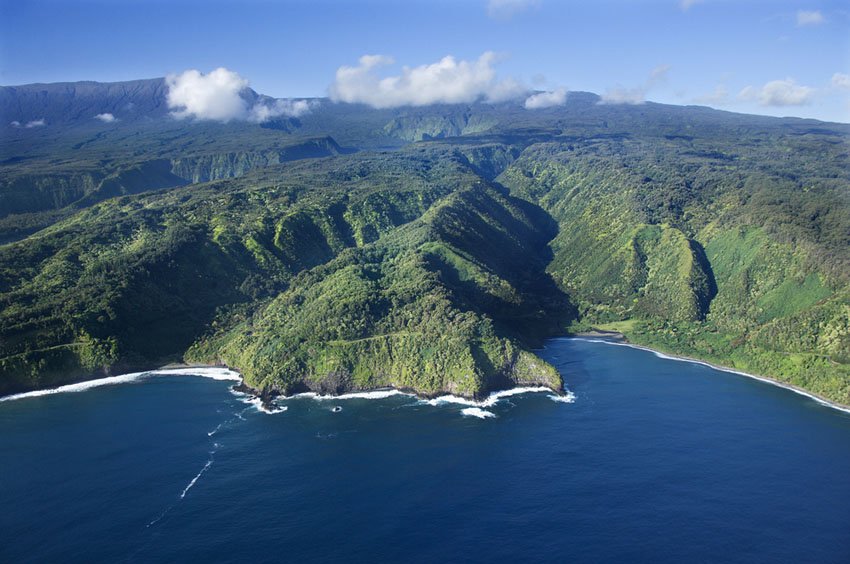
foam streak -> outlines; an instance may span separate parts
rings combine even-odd
[[[213,459],[211,457],[206,463],[199,473],[192,479],[180,495],[180,499],[184,499],[187,493],[195,484],[198,480],[206,471],[213,463]]]

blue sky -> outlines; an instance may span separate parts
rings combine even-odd
[[[689,0],[567,2],[550,0],[412,1],[346,1],[196,0],[146,1],[0,0],[0,85],[81,80],[110,81],[162,76],[195,68],[205,73],[224,66],[245,78],[256,91],[279,97],[326,96],[340,66],[357,66],[361,55],[378,54],[392,57],[396,63],[368,70],[377,76],[400,74],[402,66],[432,65],[449,54],[459,61],[475,62],[486,52],[496,53],[490,64],[500,79],[509,79],[535,90],[585,90],[607,95],[610,101],[654,101],[679,104],[698,103],[729,110],[776,115],[792,115],[850,122],[850,6],[846,2]]]

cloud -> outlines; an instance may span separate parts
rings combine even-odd
[[[172,115],[180,119],[190,117],[203,120],[227,121],[245,119],[248,114],[247,101],[241,97],[241,92],[248,88],[248,81],[236,73],[220,67],[205,75],[197,70],[188,70],[178,75],[169,75],[166,79],[168,90],[167,100],[169,108],[173,109]]]
[[[489,0],[487,8],[488,16],[493,19],[508,20],[517,14],[530,9],[535,8],[540,4],[539,0]]]
[[[34,120],[30,121],[26,123],[24,127],[27,128],[31,128],[42,127],[46,125],[46,122],[44,118],[40,118],[42,119]]]
[[[378,76],[377,69],[395,63],[392,58],[380,55],[366,55],[360,58],[358,66],[342,66],[337,70],[335,82],[329,87],[330,98],[336,102],[363,103],[376,108],[391,108],[403,106],[421,106],[439,103],[471,103],[481,99],[493,102],[508,100],[525,94],[528,90],[518,82],[512,79],[498,80],[493,66],[498,58],[493,52],[485,52],[475,61],[456,60],[453,56],[447,56],[435,63],[411,68],[403,67],[399,75],[383,77]]]
[[[553,91],[541,92],[531,95],[525,100],[524,107],[529,110],[546,108],[556,106],[560,106],[565,104],[567,96],[567,90],[564,88],[560,88]]]
[[[113,114],[109,113],[102,113],[97,115],[93,117],[105,123],[110,123],[116,121],[116,119]]]
[[[682,11],[688,11],[692,7],[697,4],[701,3],[704,0],[682,0],[678,3]]]
[[[660,82],[664,81],[671,67],[667,64],[663,64],[656,67],[651,71],[648,81],[648,85],[651,87]]]
[[[799,10],[796,15],[797,26],[801,26],[818,25],[824,23],[825,19],[821,12],[817,10],[811,11]]]
[[[630,88],[626,88],[619,86],[608,89],[601,97],[600,104],[643,104],[646,100],[646,96],[649,91],[665,81],[671,67],[665,64],[657,66],[652,70],[644,83],[638,87]]]
[[[835,73],[832,77],[831,82],[831,86],[835,88],[842,89],[850,89],[850,74],[840,73]]]
[[[600,104],[641,104],[645,102],[646,90],[642,87],[628,89],[619,86],[607,90],[601,97]]]
[[[719,105],[727,102],[729,93],[726,87],[722,84],[716,86],[713,92],[694,98],[692,101],[697,104],[714,105]]]
[[[168,89],[167,102],[173,116],[179,119],[189,118],[227,122],[234,120],[250,121],[258,123],[283,115],[293,117],[302,115],[313,108],[314,103],[304,100],[279,100],[258,102],[251,106],[246,96],[249,82],[237,73],[221,67],[205,75],[197,70],[192,69],[179,74],[172,74],[165,78]]]
[[[318,106],[318,101],[308,100],[297,100],[279,99],[270,104],[258,103],[249,110],[248,120],[257,123],[261,123],[278,116],[299,117],[311,111]]]
[[[18,128],[22,125],[21,124],[19,121],[15,120],[16,121],[11,121],[9,124],[11,127]]]
[[[760,88],[747,86],[739,93],[738,98],[744,100],[755,100],[762,106],[800,106],[810,103],[815,93],[815,89],[807,86],[798,85],[793,79],[787,78],[783,80],[775,80],[767,83]]]

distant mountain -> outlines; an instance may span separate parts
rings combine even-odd
[[[112,83],[84,82],[0,86],[0,112],[6,125],[13,120],[23,124],[36,120],[44,119],[48,124],[66,124],[71,122],[92,121],[96,115],[108,113],[119,119],[132,120],[165,116],[168,112],[166,97],[167,89],[164,78]]]
[[[14,121],[46,120],[42,127],[4,127],[0,145],[0,286],[0,393],[39,388],[177,359],[225,363],[241,370],[247,385],[267,394],[312,389],[329,393],[391,385],[430,394],[449,392],[471,396],[518,384],[561,386],[558,373],[531,352],[544,336],[595,328],[621,331],[632,341],[777,378],[846,405],[850,400],[850,125],[744,115],[691,106],[602,104],[594,93],[570,93],[564,106],[529,111],[517,102],[446,105],[384,110],[314,99],[310,113],[261,123],[179,121],[168,115],[162,79],[111,84],[83,83],[3,88],[0,111]],[[105,124],[92,116],[112,112],[119,120]]]

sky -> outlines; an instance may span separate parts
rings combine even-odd
[[[0,85],[86,80],[115,81],[166,76],[205,88],[212,87],[239,88],[247,84],[258,92],[276,97],[330,96],[339,101],[358,101],[381,107],[423,104],[439,101],[496,100],[524,93],[528,109],[563,103],[569,89],[596,92],[608,103],[654,102],[707,105],[731,111],[850,122],[850,5],[845,1],[668,0],[575,2],[562,0],[298,1],[248,0],[0,0]],[[218,99],[220,92],[202,96],[185,87],[182,112]],[[223,66],[229,73],[209,74]]]

